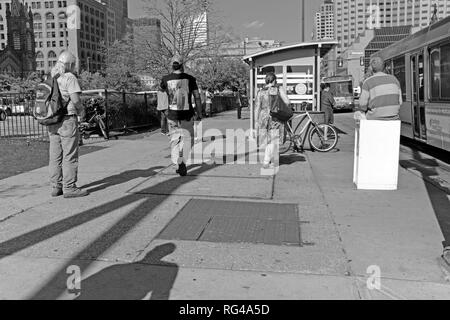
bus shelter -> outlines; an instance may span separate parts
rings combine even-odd
[[[295,110],[300,111],[304,110],[305,105],[307,110],[316,111],[320,111],[320,89],[321,59],[338,43],[334,41],[330,42],[316,42],[295,44],[278,48],[274,48],[245,56],[244,60],[250,67],[250,77],[249,98],[251,113],[251,129],[255,129],[254,108],[255,98],[258,90],[264,86],[267,73],[274,72],[278,78],[278,82],[285,90]]]

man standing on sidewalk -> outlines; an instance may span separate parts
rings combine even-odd
[[[50,143],[49,154],[49,160],[50,178],[53,190],[51,196],[56,197],[64,195],[64,198],[75,198],[84,197],[89,194],[87,191],[79,189],[76,184],[78,177],[79,153],[79,138],[78,117],[83,121],[85,117],[85,110],[80,98],[81,90],[78,80],[73,73],[76,65],[76,57],[68,51],[63,51],[60,55],[56,64],[51,71],[51,76],[57,80],[62,99],[67,106],[67,113],[62,122],[48,126]]]
[[[169,103],[168,118],[171,152],[172,162],[178,166],[177,173],[181,176],[187,176],[187,168],[186,166],[188,154],[194,144],[194,121],[201,121],[202,111],[202,105],[196,79],[190,75],[184,73],[183,62],[180,57],[174,57],[172,61],[172,65],[173,73],[162,78],[161,87],[168,93]],[[192,104],[192,97],[194,97],[196,107],[195,111]],[[191,145],[185,145],[186,142]]]
[[[362,92],[360,98],[360,105],[359,110],[366,112],[367,120],[400,120],[399,114],[402,103],[402,93],[399,81],[394,76],[384,73],[384,60],[380,57],[371,58],[370,66],[374,74],[365,80],[362,86]]]

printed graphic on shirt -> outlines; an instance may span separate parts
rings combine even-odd
[[[169,99],[169,109],[175,111],[189,111],[190,107],[189,106],[189,79],[177,79],[175,80],[171,80],[167,82]]]

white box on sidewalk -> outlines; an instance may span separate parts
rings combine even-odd
[[[398,184],[399,160],[401,121],[385,121],[361,120],[357,126],[355,137],[354,183],[358,189],[367,190],[398,190]]]

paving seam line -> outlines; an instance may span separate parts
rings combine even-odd
[[[340,243],[342,252],[344,256],[346,265],[346,277],[354,277],[355,275],[351,267],[350,259],[344,245],[343,239],[335,219],[331,210],[328,202],[325,196],[325,194],[318,180],[310,158],[308,154],[309,153],[305,153],[310,168],[313,176],[314,177],[314,181],[321,194],[320,196],[322,199],[327,209],[326,209],[328,216],[331,220],[333,224],[335,231]],[[356,290],[360,298],[364,296],[359,287],[355,282],[353,286]]]

